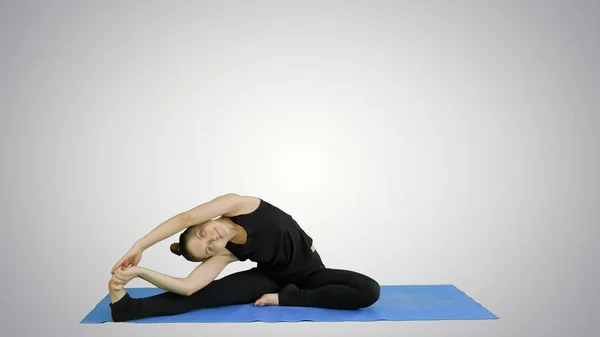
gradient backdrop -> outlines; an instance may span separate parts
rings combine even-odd
[[[473,1],[469,2],[381,1],[127,1],[14,1],[0,4],[0,128],[2,163],[2,329],[10,336],[322,336],[597,336],[599,265],[600,80],[599,5],[597,1]],[[261,197],[292,214],[312,237],[327,266],[352,269],[370,275],[382,284],[454,284],[501,318],[495,321],[246,324],[78,325],[80,321],[106,293],[110,269],[135,241],[170,217],[228,192]],[[168,252],[173,237],[146,251],[140,265],[175,276],[184,276],[196,266]],[[251,262],[229,266],[222,275],[252,267]],[[128,286],[150,286],[136,279]]]

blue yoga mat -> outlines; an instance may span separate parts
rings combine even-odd
[[[428,320],[470,320],[495,319],[499,318],[493,314],[453,285],[401,285],[399,286],[381,286],[381,292],[380,299],[370,307],[357,310],[337,310],[317,308],[268,306],[256,307],[252,304],[234,305],[215,308],[198,309],[187,313],[169,316],[151,317],[129,321],[131,323],[234,323],[259,321],[266,322],[297,322],[304,321],[327,322],[360,321],[377,321],[382,320],[393,321]],[[85,324],[111,322],[110,307],[110,299],[107,294],[81,322]],[[165,291],[158,288],[125,288],[131,297],[148,297]]]

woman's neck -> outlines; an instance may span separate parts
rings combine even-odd
[[[230,219],[226,217],[222,217],[218,220],[223,220],[223,224],[228,227],[228,234],[225,239],[230,242],[237,244],[245,244],[247,237],[247,233],[243,227],[235,223]]]

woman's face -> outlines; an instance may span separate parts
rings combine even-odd
[[[201,224],[193,226],[186,243],[187,248],[192,255],[200,261],[202,261],[212,256],[216,255],[224,249],[228,240],[230,229],[220,221],[211,220]]]

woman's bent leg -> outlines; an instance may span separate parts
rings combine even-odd
[[[118,322],[148,317],[174,315],[191,311],[196,309],[238,304],[252,303],[266,293],[280,291],[280,285],[253,267],[252,269],[232,274],[216,280],[193,294],[188,296],[167,292],[144,298],[131,298],[128,293],[118,301],[110,304],[113,321]]]
[[[359,273],[346,270],[323,268],[310,275],[296,284],[289,284],[283,290],[279,292],[279,304],[283,306],[298,306],[315,307],[335,309],[357,309],[370,306],[378,300],[380,295],[380,287],[378,283],[369,277]]]

